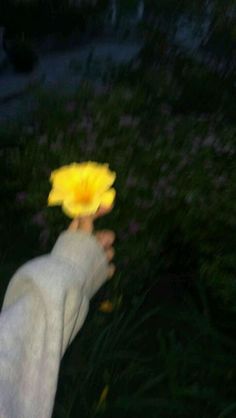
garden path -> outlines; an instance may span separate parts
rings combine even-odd
[[[81,79],[87,68],[89,60],[93,58],[93,64],[99,71],[110,63],[117,64],[123,63],[129,61],[136,56],[141,47],[141,43],[136,41],[115,41],[104,40],[100,41],[93,41],[84,46],[77,47],[67,51],[44,53],[39,58],[39,63],[36,69],[30,74],[16,74],[11,67],[2,65],[0,72],[0,123],[20,117],[22,118],[26,117],[30,110],[36,105],[36,101],[33,95],[31,87],[41,86],[48,89],[52,88],[64,92],[70,92],[79,87]]]

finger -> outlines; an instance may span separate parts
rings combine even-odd
[[[68,229],[72,231],[77,231],[79,228],[87,232],[93,232],[94,226],[93,224],[94,220],[107,214],[111,212],[113,206],[107,207],[101,206],[95,214],[93,215],[82,217],[78,217],[73,220],[69,226]]]
[[[99,231],[95,233],[95,236],[104,249],[108,248],[114,243],[115,239],[115,233],[112,231],[106,230],[108,231],[103,230],[105,231]]]
[[[88,216],[79,218],[79,229],[80,229],[86,232],[91,233],[93,232],[94,226],[93,222],[94,220],[94,216],[90,215],[92,216]]]
[[[70,224],[68,228],[68,230],[72,231],[76,231],[79,229],[89,233],[92,233],[94,228],[93,221],[94,221],[93,216],[87,216],[85,217],[78,217],[73,220]]]
[[[77,218],[75,218],[70,224],[68,228],[68,230],[73,231],[77,231],[79,224],[79,219]]]
[[[114,264],[110,264],[108,270],[108,279],[111,279],[113,276],[115,272],[116,268]]]
[[[114,248],[112,247],[113,248],[109,248],[106,252],[106,257],[108,261],[110,261],[114,258],[115,252]]]
[[[113,208],[113,204],[112,206],[108,207],[101,206],[98,210],[94,216],[95,219],[103,216],[111,212]]]

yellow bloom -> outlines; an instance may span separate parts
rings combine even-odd
[[[107,301],[104,301],[100,304],[99,309],[99,311],[106,313],[108,313],[112,312],[114,308],[112,302],[109,301],[109,300],[105,300]]]
[[[48,197],[48,206],[62,205],[62,209],[71,219],[81,215],[84,216],[94,214],[100,206],[107,207],[112,206],[116,194],[115,189],[109,187],[114,183],[116,177],[115,173],[110,171],[108,164],[100,164],[90,161],[83,163],[74,163],[62,167],[52,172],[50,178],[52,185],[52,189]]]

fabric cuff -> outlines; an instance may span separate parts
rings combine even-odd
[[[76,270],[80,271],[82,270],[84,278],[84,289],[90,300],[97,291],[108,278],[108,262],[104,250],[95,237],[91,234],[80,230],[76,231],[72,231],[66,230],[61,233],[56,242],[51,252],[51,256],[54,258],[58,258],[61,260],[66,260],[75,266]]]

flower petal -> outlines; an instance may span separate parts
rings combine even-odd
[[[73,218],[79,216],[91,215],[96,213],[100,206],[108,207],[112,206],[116,194],[115,189],[110,189],[116,177],[116,173],[109,170],[109,165],[90,161],[83,163],[74,163],[67,165],[55,170],[51,173],[50,181],[52,182],[52,189],[48,198],[48,206],[62,204],[62,209],[69,217]]]
[[[70,218],[74,218],[78,216],[85,216],[95,214],[98,209],[101,203],[97,200],[93,200],[91,203],[87,204],[82,204],[77,202],[73,199],[67,199],[63,201],[62,208],[65,214],[69,216]]]
[[[59,189],[53,188],[50,192],[48,198],[48,205],[50,206],[57,205],[61,204],[66,197],[67,195],[68,197],[68,192],[63,191]]]
[[[101,206],[109,207],[113,204],[116,194],[116,193],[115,189],[112,188],[107,191],[101,196]]]
[[[52,172],[50,177],[50,181],[52,182],[54,187],[58,187],[62,188],[69,189],[75,185],[78,180],[79,176],[79,171],[76,163],[72,163],[71,165],[65,166],[62,167]]]

